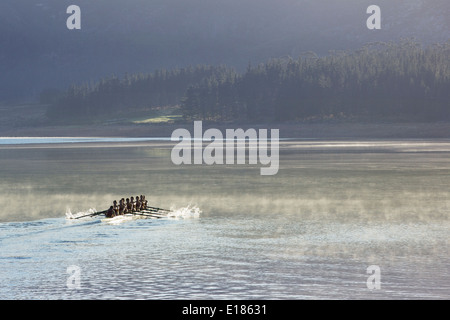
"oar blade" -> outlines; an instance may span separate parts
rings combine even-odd
[[[103,214],[107,212],[107,210],[103,210],[103,211],[93,213],[81,216],[70,218],[71,219],[79,219],[88,217],[92,217],[94,216]]]

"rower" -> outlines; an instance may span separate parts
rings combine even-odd
[[[115,212],[115,215],[118,215],[119,213],[119,208],[117,204],[117,202],[115,199],[113,202],[113,208]]]
[[[147,209],[147,206],[148,202],[146,198],[145,200],[145,195],[141,197],[143,198],[142,202],[144,203],[144,208]]]
[[[134,202],[134,198],[132,197],[130,197],[131,208],[131,212],[135,212],[136,210],[135,204]]]
[[[120,215],[124,215],[125,213],[126,208],[123,197],[119,202],[119,213]]]
[[[140,196],[136,196],[136,202],[135,207],[136,205],[136,211],[140,211],[141,209],[141,203],[139,197]]]
[[[145,209],[147,208],[147,201],[145,200],[145,196],[143,195],[141,195],[141,198],[142,208]]]
[[[111,218],[115,216],[115,212],[112,205],[111,207],[110,205],[110,207],[106,213],[106,215],[105,213],[106,218]]]
[[[140,195],[141,210],[144,210],[145,209],[143,199],[143,195]]]
[[[132,213],[133,207],[132,203],[131,203],[129,198],[127,198],[126,201],[126,213]]]

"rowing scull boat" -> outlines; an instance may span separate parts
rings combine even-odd
[[[114,217],[101,219],[102,222],[116,224],[126,221],[138,219],[153,218],[165,218],[169,216],[166,214],[155,213],[150,211],[139,211],[141,212],[131,213],[132,214],[119,215]]]

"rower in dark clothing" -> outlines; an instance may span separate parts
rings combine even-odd
[[[146,208],[145,203],[144,205],[143,195],[140,195],[139,199],[141,210],[145,210]]]
[[[136,207],[136,211],[140,211],[141,209],[141,203],[139,197],[140,196],[136,196],[136,201],[135,205]]]
[[[144,210],[145,209],[143,199],[143,195],[140,195],[141,210]]]
[[[115,212],[112,205],[111,207],[110,205],[110,207],[106,213],[106,215],[105,213],[106,218],[111,218],[115,216]]]
[[[119,213],[120,215],[124,215],[125,214],[126,206],[124,202],[124,201],[123,197],[119,202]]]
[[[135,204],[134,201],[134,197],[130,197],[131,209],[132,207],[131,212],[135,212],[136,210]]]
[[[142,195],[141,196],[142,209],[146,209],[147,207],[147,200],[146,202],[145,197],[146,196]]]
[[[115,199],[113,202],[113,208],[116,216],[117,215],[119,214],[119,208],[117,204],[117,202]]]
[[[132,203],[131,203],[129,198],[127,198],[126,201],[126,213],[132,213],[133,207]]]

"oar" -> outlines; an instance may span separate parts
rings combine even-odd
[[[164,212],[166,211],[162,211],[155,209],[153,209],[149,208],[151,209],[145,208],[141,210],[152,212]]]
[[[86,215],[73,218],[74,219],[78,219],[86,217],[90,217],[106,213],[109,210],[106,210],[102,211]]]
[[[143,211],[155,213],[158,213],[167,214],[171,212],[172,211],[165,211],[154,209],[150,209],[147,208],[140,210]]]
[[[141,211],[145,214],[150,215],[154,215],[163,216],[167,217],[168,215],[167,213],[159,212],[145,211]]]
[[[162,211],[171,212],[171,210],[160,208],[147,206],[146,208],[154,209],[154,210],[158,211]]]
[[[171,212],[160,211],[156,210],[151,210],[145,209],[141,211],[145,212],[143,213],[158,214],[167,215]]]
[[[142,212],[138,212],[132,213],[132,214],[144,216],[148,217],[152,217],[161,218],[166,217],[166,215],[160,215],[156,213],[148,213],[141,211]]]

